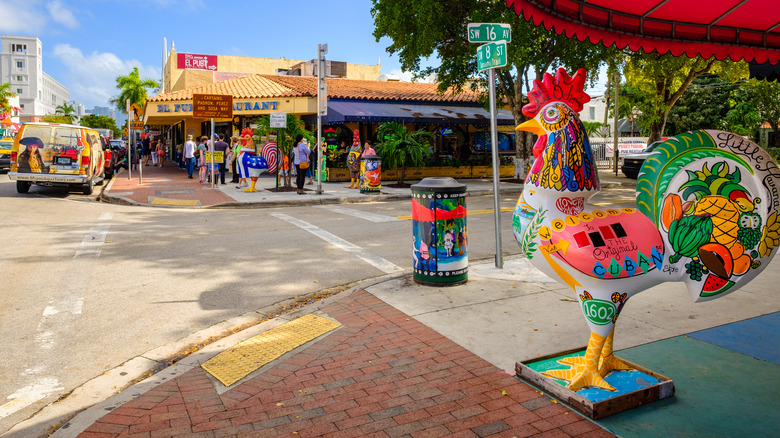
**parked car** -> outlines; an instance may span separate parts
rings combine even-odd
[[[11,150],[13,146],[14,138],[2,138],[0,141],[0,169],[4,169],[9,170],[11,165]]]
[[[104,154],[104,160],[105,178],[111,178],[114,173],[117,161],[117,153],[112,150],[110,142],[108,139],[101,135],[100,137]]]
[[[653,143],[639,153],[634,153],[625,155],[621,169],[622,173],[628,178],[637,179],[641,168],[648,156],[651,155],[655,148],[664,141],[658,141]]]
[[[93,129],[74,125],[50,123],[24,123],[15,139],[11,154],[11,167],[8,178],[17,182],[17,192],[26,194],[33,184],[81,189],[84,194],[93,194],[95,184],[102,183],[105,177],[105,166],[103,146],[99,133]]]

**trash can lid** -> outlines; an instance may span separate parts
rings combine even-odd
[[[459,183],[454,179],[450,177],[429,177],[423,179],[418,183],[410,186],[412,191],[431,191],[445,193],[460,193],[465,192],[467,187],[465,184]]]
[[[376,155],[370,154],[371,155],[367,155],[363,156],[363,159],[370,160],[380,160],[380,157]]]

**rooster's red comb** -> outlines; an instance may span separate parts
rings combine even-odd
[[[246,127],[248,128],[244,128],[241,132],[241,135],[242,137],[247,136],[253,136],[254,132],[252,128]]]
[[[545,73],[542,81],[534,80],[533,89],[528,93],[529,103],[522,107],[523,114],[529,117],[534,117],[544,105],[552,101],[557,101],[565,104],[578,113],[583,109],[583,104],[590,101],[590,96],[584,92],[584,85],[586,72],[582,67],[577,71],[573,77],[569,77],[563,68],[559,68],[555,76]]]

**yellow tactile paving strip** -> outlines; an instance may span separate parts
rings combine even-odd
[[[183,206],[196,206],[199,204],[199,200],[185,200],[181,199],[159,198],[155,198],[150,201],[150,204],[155,205],[160,205]]]
[[[202,364],[202,368],[212,375],[226,386],[230,386],[264,365],[276,359],[282,355],[342,325],[338,323],[328,319],[309,314],[276,327],[242,342],[232,348],[221,353]]]

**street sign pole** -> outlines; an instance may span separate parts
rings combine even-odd
[[[501,233],[501,214],[499,195],[499,171],[496,110],[495,83],[495,69],[491,67],[488,71],[489,81],[489,96],[490,112],[491,134],[491,145],[493,169],[494,208],[496,248],[495,265],[499,270],[503,268]]]
[[[128,176],[127,177],[128,181],[131,180],[131,173],[133,153],[133,149],[131,146],[133,143],[129,140],[126,153],[127,163]],[[128,116],[128,120],[127,124],[129,129],[130,121],[130,100],[126,98],[126,111]],[[132,134],[129,133],[128,138],[129,139]]]
[[[214,138],[215,132],[215,127],[214,118],[211,118],[211,133],[210,144],[209,148],[211,152],[211,187],[214,188],[216,187],[215,158],[215,142]]]
[[[507,43],[511,41],[511,25],[503,23],[469,23],[467,26],[469,43],[485,43],[477,48],[477,60],[479,72],[487,71],[489,83],[490,126],[491,132],[491,150],[493,170],[494,210],[496,244],[495,265],[499,270],[503,268],[501,233],[499,170],[495,85],[495,69],[507,66]]]
[[[318,69],[317,82],[318,88],[317,101],[318,105],[317,120],[317,140],[314,147],[318,148],[317,153],[318,161],[315,176],[317,180],[317,185],[316,194],[322,194],[322,161],[323,157],[322,140],[322,116],[327,114],[327,90],[326,85],[323,81],[325,65],[325,56],[328,50],[327,44],[318,44]],[[323,112],[323,105],[325,108]]]

